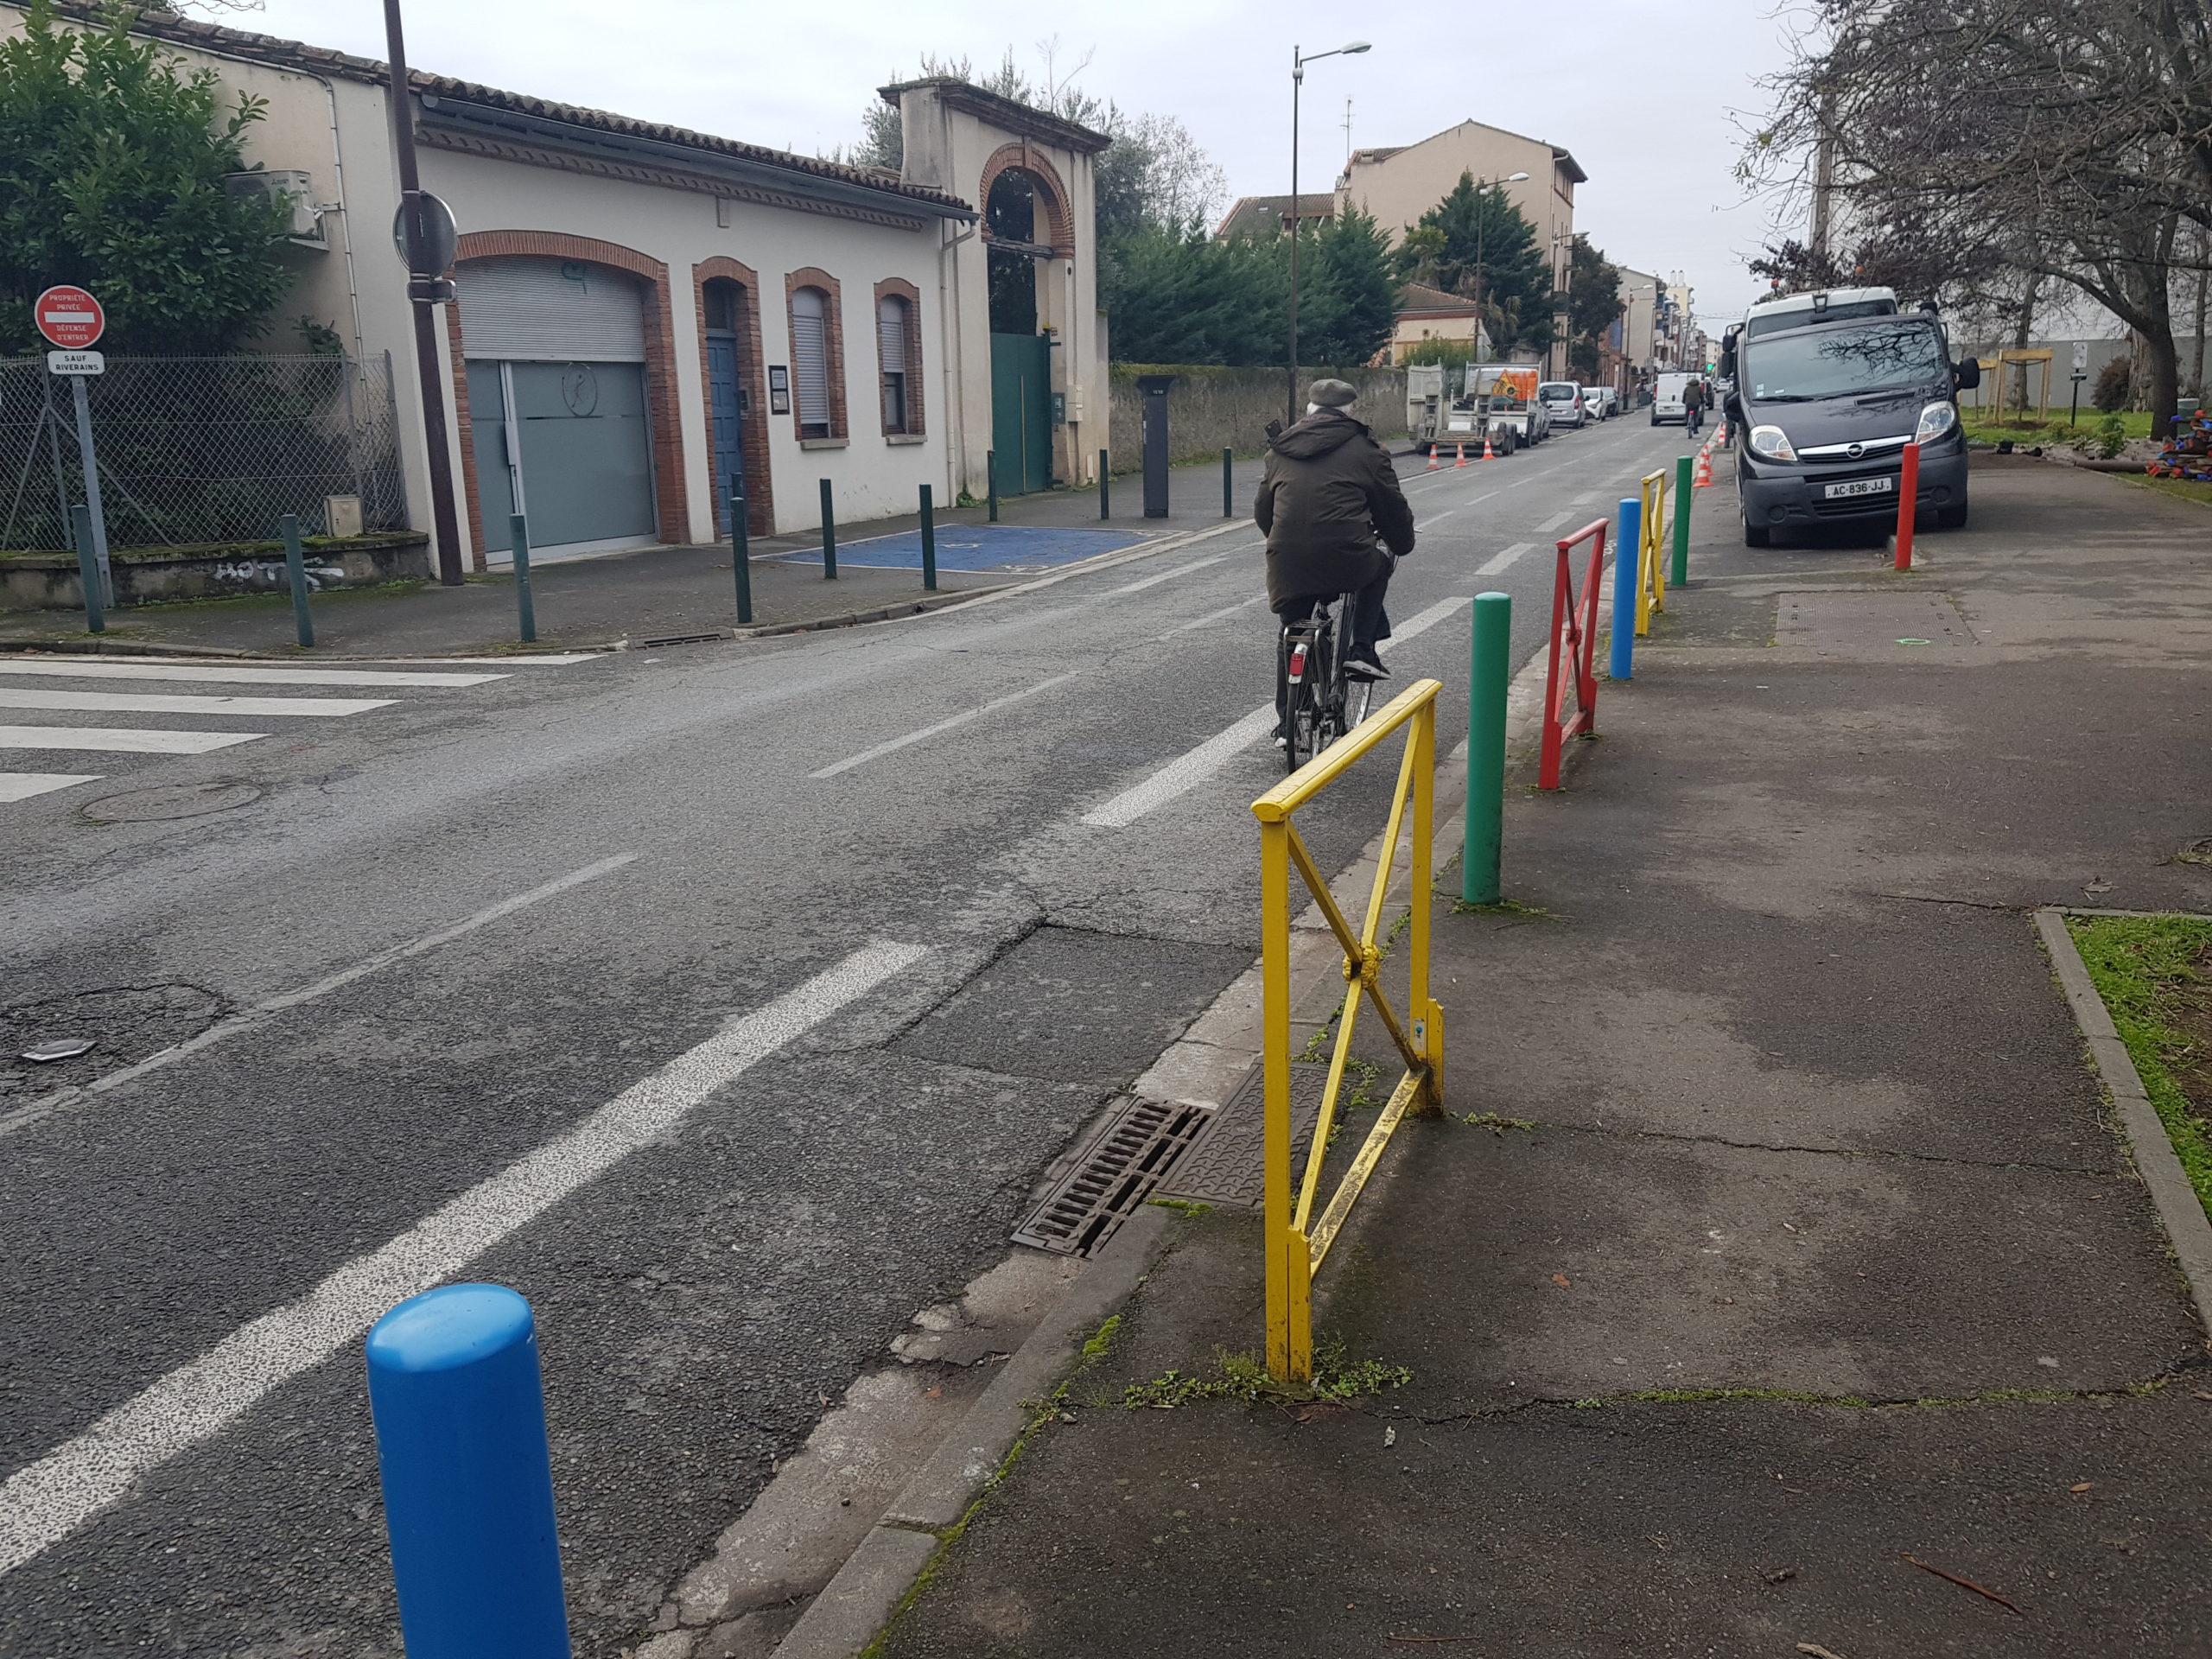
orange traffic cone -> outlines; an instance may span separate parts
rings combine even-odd
[[[1484,453],[1481,459],[1484,461],[1492,461],[1497,458],[1487,434],[1484,442]]]
[[[1428,458],[1427,470],[1441,470],[1442,465],[1438,457],[1438,448],[1433,442],[1428,452]]]
[[[1469,464],[1466,458],[1465,443],[1461,442],[1457,447],[1457,458],[1454,464],[1456,467],[1463,467]]]
[[[1700,452],[1696,473],[1693,483],[1693,488],[1707,487],[1713,486],[1712,464],[1709,453]]]

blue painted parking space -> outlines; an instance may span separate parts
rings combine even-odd
[[[1133,544],[1144,538],[1138,533],[1120,531],[1034,526],[943,524],[936,531],[937,564],[941,570],[1038,572]],[[922,563],[919,531],[839,542],[838,559],[841,565],[919,569]],[[785,556],[783,562],[820,564],[823,552],[819,547]]]

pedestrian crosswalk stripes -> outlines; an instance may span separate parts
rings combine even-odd
[[[12,751],[81,752],[170,758],[204,755],[258,741],[271,731],[216,729],[238,716],[253,721],[349,717],[394,707],[401,696],[317,696],[318,690],[372,689],[431,693],[467,690],[511,679],[509,663],[553,668],[592,660],[602,654],[593,652],[504,659],[434,659],[414,664],[349,664],[312,666],[200,658],[99,658],[0,653],[0,709],[32,711],[38,723],[0,724],[0,762]],[[110,774],[0,770],[0,804],[26,801],[109,778]],[[178,684],[242,687],[267,695],[170,690]],[[139,716],[146,724],[109,724],[117,716]]]
[[[284,684],[359,687],[467,687],[506,677],[498,674],[285,667],[194,662],[99,662],[0,659],[0,675],[92,679],[151,679],[248,684]]]
[[[393,699],[351,699],[105,693],[53,690],[0,686],[0,708],[99,713],[268,715],[295,717],[344,717],[385,706]]]
[[[0,803],[11,802],[96,780],[99,774],[36,773],[0,772]]]
[[[197,754],[255,741],[268,734],[246,732],[186,731],[121,728],[0,725],[0,749],[88,750],[167,754]]]

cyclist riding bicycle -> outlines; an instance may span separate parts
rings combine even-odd
[[[1395,562],[1411,552],[1415,540],[1413,517],[1387,453],[1351,411],[1357,390],[1342,379],[1321,378],[1311,384],[1306,416],[1287,429],[1270,422],[1267,457],[1255,502],[1254,519],[1267,537],[1268,590],[1271,608],[1284,623],[1304,620],[1319,605],[1352,593],[1344,671],[1348,677],[1379,681],[1389,675],[1375,647],[1391,633],[1383,602]],[[1287,705],[1287,686],[1279,662],[1277,698],[1279,715]]]

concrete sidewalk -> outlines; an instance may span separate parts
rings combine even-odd
[[[658,548],[537,563],[531,577],[539,650],[601,648],[729,633],[737,628],[731,549],[727,543]],[[842,556],[836,581],[824,581],[820,564],[785,561],[821,547],[818,531],[751,540],[753,627],[772,632],[872,620],[947,603],[1033,577],[1039,570],[940,570],[938,593],[925,593],[918,569],[869,568],[865,540],[915,530],[918,514],[838,526]],[[312,600],[317,656],[361,657],[480,654],[518,649],[517,600],[510,569],[504,565],[451,588],[434,583],[318,593]],[[289,595],[274,594],[125,608],[111,613],[104,642],[111,647],[297,656]],[[1002,500],[1000,524],[1016,528],[1105,530],[1142,539],[1191,533],[1223,524],[1222,473],[1218,464],[1179,469],[1170,476],[1170,512],[1164,519],[1143,517],[1141,479],[1115,479],[1109,495],[1110,518],[1100,519],[1096,491],[1061,491]],[[0,613],[0,644],[92,644],[80,612]],[[987,523],[986,507],[939,509],[936,523],[946,533]],[[1234,499],[1248,508],[1260,470],[1256,460],[1233,467]]]
[[[1923,568],[1897,576],[1878,546],[1743,550],[1724,486],[1702,498],[1692,570],[1554,795],[1537,796],[1526,755],[1508,791],[1506,911],[1461,913],[1437,900],[1434,982],[1447,1014],[1449,1116],[1408,1123],[1321,1277],[1319,1332],[1339,1376],[1371,1360],[1410,1377],[1350,1402],[1200,1397],[1165,1408],[1164,1376],[1231,1383],[1221,1359],[1260,1345],[1259,1247],[1252,1214],[1223,1205],[1175,1221],[1159,1263],[1020,1459],[950,1541],[880,1649],[890,1656],[1345,1655],[1427,1648],[1481,1655],[2188,1656],[2212,1649],[2212,1571],[2202,1535],[2212,1479],[2212,1386],[2202,1331],[2027,914],[2038,904],[2212,910],[2212,871],[2173,855],[2212,831],[2212,518],[2107,479],[2030,465],[1976,470],[1974,528],[1923,538]]]

